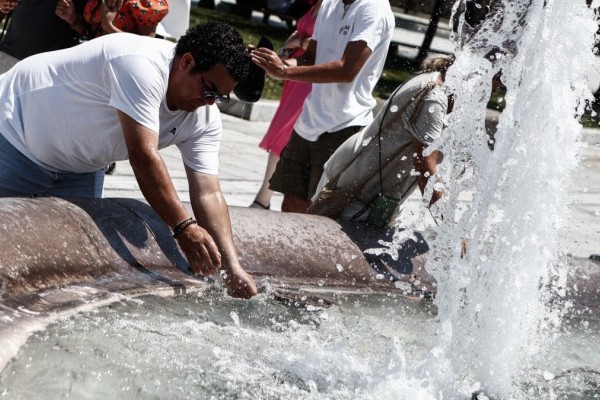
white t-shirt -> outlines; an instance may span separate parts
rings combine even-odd
[[[373,120],[372,110],[376,103],[372,95],[373,90],[382,72],[395,25],[395,19],[388,0],[354,0],[346,10],[342,0],[324,0],[319,11],[312,38],[317,41],[317,51],[315,64],[320,64],[340,60],[348,43],[355,41],[364,41],[372,52],[365,64],[353,81],[348,83],[316,83],[312,85],[312,90],[304,104],[302,112],[294,127],[297,133],[306,140],[316,141],[321,134],[330,131],[337,131],[349,126],[365,126]]]
[[[95,171],[115,161],[128,159],[128,154],[117,110],[121,111],[159,135],[159,149],[175,144],[179,147],[185,164],[197,171],[216,175],[218,171],[218,153],[221,136],[221,122],[219,110],[215,105],[198,108],[197,112],[174,111],[167,109],[166,98],[169,72],[174,56],[174,44],[168,41],[124,33],[103,36],[73,48],[31,56],[0,77],[0,132],[18,150],[33,161],[53,171],[83,173]]]

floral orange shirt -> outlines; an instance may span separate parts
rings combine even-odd
[[[156,26],[167,15],[169,8],[167,0],[124,0],[122,7],[118,11],[113,23],[115,27],[125,32],[136,33],[137,26]],[[86,4],[83,13],[84,20],[92,27],[100,26],[101,20],[99,9],[99,0],[89,0]],[[104,34],[103,30],[94,28],[91,33],[92,37],[100,36]]]

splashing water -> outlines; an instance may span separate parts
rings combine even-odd
[[[421,374],[429,376],[441,398],[456,398],[480,389],[492,396],[503,398],[521,397],[513,383],[518,373],[527,367],[527,361],[549,343],[556,334],[565,305],[549,307],[548,300],[560,295],[549,287],[559,287],[565,278],[563,268],[555,265],[557,233],[566,216],[565,191],[570,173],[577,164],[581,126],[578,121],[590,96],[584,73],[585,66],[593,62],[592,49],[597,28],[592,11],[582,1],[562,0],[504,1],[494,10],[482,29],[475,33],[462,29],[457,37],[459,44],[456,61],[448,72],[446,82],[455,99],[454,110],[449,116],[448,127],[434,147],[444,152],[444,162],[437,173],[445,183],[446,193],[440,209],[445,221],[438,228],[428,267],[439,283],[436,301],[439,311],[438,343],[432,350],[427,364],[437,368],[422,368]],[[484,124],[485,106],[490,96],[492,77],[500,71],[507,90],[505,100],[506,106],[500,118],[494,151],[490,150]],[[461,256],[462,242],[467,244],[467,253]],[[470,195],[473,199],[469,205],[464,199]]]
[[[513,384],[533,356],[549,346],[556,336],[568,304],[560,301],[566,279],[565,266],[558,261],[557,233],[568,214],[565,202],[569,175],[579,161],[580,118],[591,95],[586,81],[585,68],[594,62],[593,48],[597,26],[593,13],[584,3],[567,0],[493,1],[488,18],[478,27],[472,28],[460,17],[458,31],[456,61],[447,73],[446,86],[454,98],[454,108],[448,119],[448,127],[430,149],[438,149],[445,155],[436,175],[444,181],[445,197],[435,206],[446,222],[438,227],[427,267],[439,284],[435,303],[439,311],[438,342],[416,376],[429,382],[439,398],[458,398],[479,390],[501,398],[527,397]],[[492,78],[500,72],[507,92],[492,151],[485,125],[486,106],[492,90]],[[427,204],[436,183],[431,178],[415,227],[427,225]],[[397,233],[389,249],[376,249],[396,257],[402,242],[413,234],[410,230]]]

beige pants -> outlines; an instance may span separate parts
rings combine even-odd
[[[13,67],[19,60],[5,53],[0,51],[0,74],[4,73]]]

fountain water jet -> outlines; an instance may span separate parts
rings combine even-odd
[[[566,274],[565,267],[556,263],[557,229],[566,221],[565,191],[570,173],[578,163],[580,127],[578,121],[591,94],[586,84],[585,66],[593,61],[592,49],[597,28],[592,11],[584,3],[567,0],[535,0],[505,1],[493,4],[488,16],[478,29],[467,26],[462,17],[458,38],[459,45],[456,62],[447,73],[446,84],[455,97],[454,111],[449,115],[449,126],[434,147],[443,151],[445,160],[438,173],[445,183],[446,195],[440,209],[447,222],[439,226],[427,267],[439,284],[435,302],[439,311],[439,343],[432,351],[426,366],[436,365],[436,369],[422,368],[420,373],[430,376],[441,398],[456,398],[480,389],[498,398],[511,398],[520,396],[513,383],[519,372],[527,368],[527,361],[554,338],[566,305],[556,301],[561,293],[548,287],[563,287]],[[489,150],[484,125],[485,106],[490,95],[492,77],[500,71],[507,89],[506,106],[500,118],[494,151]],[[468,243],[468,252],[463,258],[460,244],[463,239]],[[470,205],[464,203],[465,193],[474,199]],[[551,308],[547,303],[551,298],[555,300]]]

